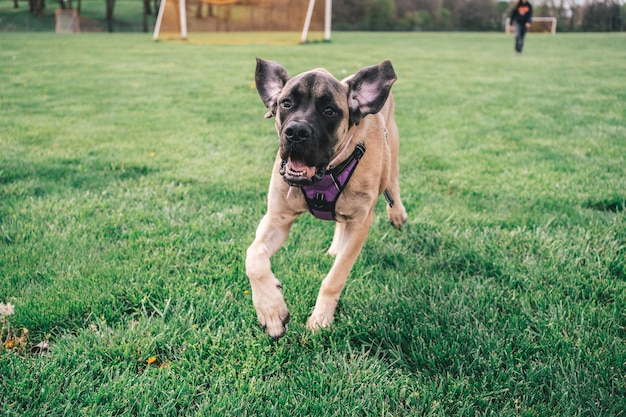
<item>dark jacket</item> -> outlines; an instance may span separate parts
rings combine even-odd
[[[510,18],[512,23],[516,22],[523,25],[527,23],[531,23],[533,10],[530,2],[523,3],[519,0],[512,12]]]

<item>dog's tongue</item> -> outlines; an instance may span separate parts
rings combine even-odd
[[[288,171],[294,176],[301,176],[310,179],[314,176],[316,172],[316,168],[308,166],[301,162],[289,159],[287,167]]]

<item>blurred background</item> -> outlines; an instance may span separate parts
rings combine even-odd
[[[383,31],[502,31],[514,2],[491,0],[334,0],[332,8],[333,30]],[[152,32],[154,27],[161,0],[0,0],[0,31],[55,31],[55,15],[79,16],[81,32]],[[305,0],[187,0],[186,5],[189,32],[292,31],[301,31],[309,2]],[[626,8],[624,0],[532,0],[535,17],[557,17],[557,32],[596,32],[623,31],[626,27]],[[323,29],[324,1],[318,0],[314,10],[310,31]],[[550,31],[550,24],[537,23],[531,30],[537,31]]]

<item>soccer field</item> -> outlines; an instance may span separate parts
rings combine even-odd
[[[514,56],[512,36],[499,33],[338,33],[331,43],[294,44],[260,43],[154,42],[146,34],[0,34],[0,308],[0,415],[5,416],[246,416],[625,416],[626,408],[626,36],[622,34],[528,34],[523,56]],[[285,246],[273,257],[273,270],[282,283],[292,317],[286,337],[273,343],[258,326],[244,269],[245,251],[265,210],[269,176],[278,145],[274,127],[253,85],[256,56],[281,62],[291,74],[322,66],[339,78],[389,58],[399,77],[393,89],[401,141],[400,183],[409,221],[400,232],[388,225],[381,197],[369,237],[351,273],[333,325],[314,334],[305,329],[321,281],[333,262],[327,254],[334,226],[306,214],[297,221]]]

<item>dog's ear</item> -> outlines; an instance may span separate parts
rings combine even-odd
[[[276,115],[277,103],[278,97],[284,86],[289,79],[287,72],[283,66],[276,62],[256,58],[255,84],[258,92],[263,102],[270,111],[264,117],[270,118]]]
[[[348,98],[348,102],[350,113],[350,123],[358,125],[363,117],[369,114],[374,114],[380,111],[384,105],[388,97],[391,87],[397,78],[391,62],[387,60],[378,65],[366,67],[361,69],[351,77],[345,80],[349,87]]]

